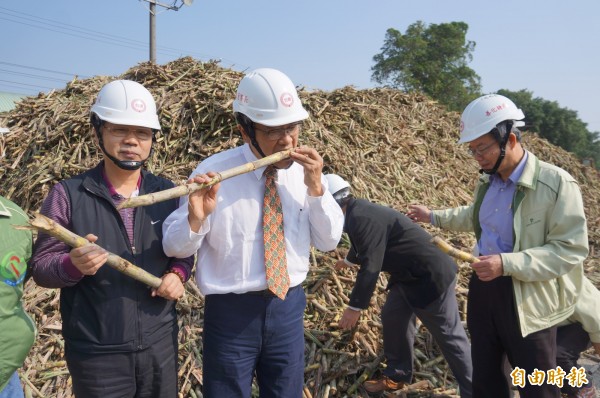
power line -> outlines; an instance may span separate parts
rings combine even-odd
[[[61,29],[86,34],[91,34],[104,37],[109,39],[113,39],[120,41],[131,42],[128,44],[143,45],[147,45],[144,42],[106,33],[85,28],[46,18],[41,17],[9,9],[4,7],[0,7],[0,10],[5,10],[9,12],[0,12],[0,13],[38,23],[49,25]],[[16,14],[18,15],[12,15],[9,13]]]
[[[60,82],[64,83],[68,81],[68,80],[56,78],[49,77],[38,75],[21,72],[7,70],[5,69],[0,69],[0,72],[3,72],[14,75],[38,79]]]
[[[11,94],[16,94],[26,96],[30,96],[37,95],[41,90],[24,89],[23,87],[13,85],[4,83],[0,83],[0,91],[7,92]]]
[[[0,64],[16,67],[35,70],[51,73],[60,74],[72,77],[73,76],[77,76],[81,78],[90,78],[90,76],[87,76],[76,73],[70,73],[57,71],[46,69],[34,67],[23,65],[0,61]]]
[[[0,7],[0,20],[4,20],[10,22],[78,38],[139,51],[146,51],[147,47],[147,43],[137,40],[130,39],[125,37],[105,33],[61,22],[46,18],[38,17],[34,15],[21,12],[4,7]],[[158,53],[169,56],[195,55],[201,58],[209,58],[214,59],[203,54],[171,47],[158,46]],[[0,61],[1,64],[13,67],[29,69],[47,73],[65,75],[70,77],[74,76],[78,76],[82,78],[88,78],[89,76],[40,68]],[[0,70],[10,74],[31,78],[36,78],[53,81],[65,82],[65,80],[59,80],[53,77],[46,77],[20,72]],[[47,89],[51,87],[37,86],[30,84],[14,82],[13,83],[41,89]],[[225,60],[232,65],[237,64],[233,61]],[[219,58],[218,63],[224,60]]]
[[[98,42],[102,43],[115,45],[126,48],[137,50],[141,50],[141,47],[135,47],[131,45],[121,44],[114,42],[103,40],[97,38],[69,33],[47,27],[39,26],[28,23],[0,17],[0,20],[4,20],[15,23],[37,28],[51,31],[57,33],[63,34],[68,36],[81,38]]]
[[[9,12],[0,12],[0,14],[4,14],[9,16],[42,25],[32,25],[25,22],[12,20],[7,18],[0,18],[11,22],[33,27],[47,30],[66,35],[100,42],[137,50],[147,50],[147,43],[142,41],[131,39],[124,37],[105,33],[45,18],[39,17],[29,14],[9,9],[5,7],[0,7],[0,10],[5,10]],[[187,54],[210,58],[207,54],[203,54],[187,50],[164,46],[158,46],[158,52],[164,55],[178,55]],[[103,41],[95,36],[101,36],[105,39]],[[56,28],[52,30],[49,26]]]
[[[0,78],[0,82],[4,82],[14,84],[31,87],[40,87],[48,89],[55,89],[54,87],[50,87],[44,86],[34,85],[23,83],[11,81],[5,80],[1,80]]]

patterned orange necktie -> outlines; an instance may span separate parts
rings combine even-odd
[[[277,171],[273,166],[268,166],[264,173],[266,177],[265,190],[263,206],[263,233],[265,252],[265,258],[266,276],[268,288],[275,295],[283,300],[286,296],[290,282],[287,270],[287,264],[284,234],[282,205],[277,190],[275,182]]]

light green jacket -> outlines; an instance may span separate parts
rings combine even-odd
[[[530,152],[513,198],[513,230],[514,244],[513,253],[501,253],[504,276],[512,276],[516,307],[523,336],[555,325],[572,315],[583,280],[583,262],[588,254],[588,242],[586,221],[581,193],[578,185],[571,175],[557,167],[541,161]],[[489,176],[483,175],[475,189],[475,200],[471,205],[432,212],[434,224],[448,230],[475,232],[476,238],[480,240],[479,209],[489,186]]]
[[[2,391],[15,370],[21,367],[34,341],[35,333],[35,325],[24,309],[22,301],[23,289],[27,267],[27,262],[31,256],[32,246],[32,236],[31,231],[13,229],[13,225],[26,225],[29,217],[16,204],[0,196],[0,391]]]
[[[569,317],[567,321],[561,323],[559,326],[577,322],[581,324],[583,328],[590,336],[590,340],[594,343],[600,343],[600,291],[591,282],[588,278],[584,278],[583,283],[575,309],[574,313]]]

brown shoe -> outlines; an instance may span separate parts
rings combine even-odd
[[[369,393],[380,393],[384,391],[392,391],[401,389],[406,384],[403,382],[396,382],[386,376],[382,376],[381,378],[373,380],[369,380],[363,383],[364,389]]]

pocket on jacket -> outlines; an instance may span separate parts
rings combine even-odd
[[[556,279],[548,281],[539,283],[537,282],[522,283],[521,286],[523,302],[523,306],[526,311],[527,312],[536,317],[546,317],[557,312],[562,306],[562,300],[561,287]]]

